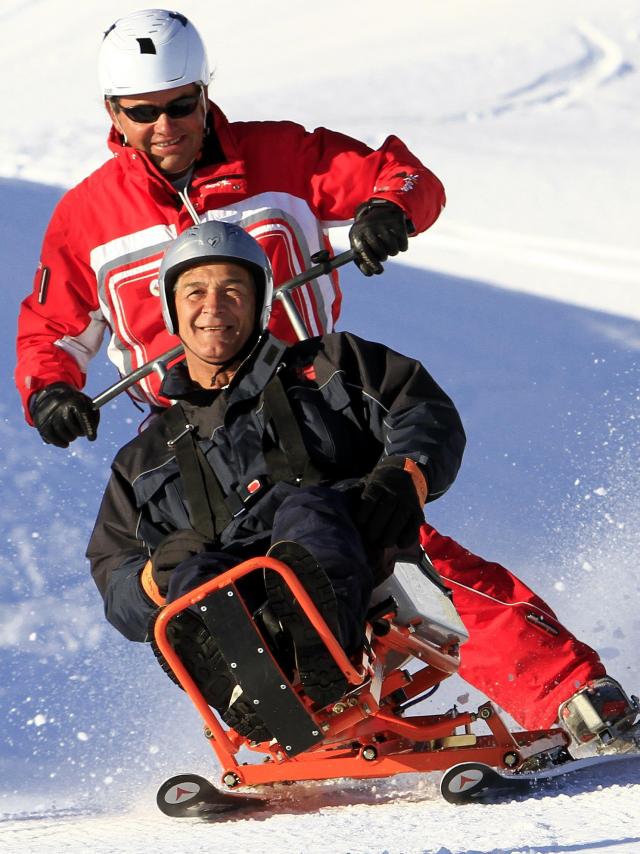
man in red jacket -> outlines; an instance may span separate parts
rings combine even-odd
[[[441,182],[393,135],[376,152],[355,139],[321,128],[309,133],[293,122],[230,122],[205,94],[210,75],[205,48],[194,26],[178,13],[147,9],[117,21],[105,35],[100,52],[100,75],[106,107],[113,124],[108,142],[114,157],[63,197],[46,232],[33,293],[24,301],[20,315],[16,380],[29,422],[33,422],[47,442],[64,447],[79,435],[95,438],[98,416],[81,392],[89,359],[97,352],[107,327],[111,331],[110,357],[123,375],[176,344],[162,324],[157,286],[159,262],[168,244],[196,220],[215,219],[236,222],[259,241],[272,263],[276,287],[309,266],[312,254],[329,247],[326,228],[355,221],[351,238],[359,268],[367,275],[382,272],[381,262],[407,247],[408,219],[411,229],[421,233],[437,219],[445,200]],[[341,295],[336,274],[299,288],[294,298],[311,336],[332,331],[340,309]],[[272,333],[291,344],[296,337],[278,303],[271,324]],[[142,380],[137,391],[147,403],[166,405],[158,396],[158,377]]]
[[[135,12],[117,21],[105,34],[100,53],[100,76],[105,105],[112,122],[109,145],[114,157],[64,196],[56,208],[46,234],[32,293],[23,302],[19,322],[16,379],[28,419],[47,442],[64,448],[79,435],[94,441],[100,416],[82,390],[89,360],[97,353],[107,328],[111,334],[109,356],[124,375],[177,343],[163,325],[158,289],[158,269],[165,248],[192,223],[214,218],[239,224],[259,241],[271,261],[276,287],[309,266],[312,254],[328,247],[327,227],[352,222],[350,240],[358,267],[367,276],[379,273],[386,258],[407,248],[409,234],[422,232],[435,222],[446,200],[440,181],[393,135],[376,152],[355,139],[321,128],[311,132],[292,122],[230,122],[206,96],[210,75],[205,47],[195,27],[180,13],[155,9]],[[528,727],[546,727],[557,718],[559,704],[572,703],[562,715],[573,722],[573,696],[606,699],[606,709],[595,729],[606,733],[609,720],[629,721],[636,716],[627,697],[606,674],[597,654],[559,624],[550,608],[503,567],[482,560],[425,524],[422,542],[438,569],[454,588],[456,605],[471,634],[464,651],[461,675]],[[340,310],[341,295],[336,273],[299,288],[294,298],[310,335],[332,331]],[[153,373],[139,384],[136,394],[153,407],[168,405],[159,394],[159,379]],[[269,326],[274,335],[290,343],[296,338],[278,303]]]

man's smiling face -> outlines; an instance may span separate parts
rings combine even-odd
[[[130,146],[147,154],[159,169],[170,177],[176,177],[186,172],[194,162],[202,149],[204,134],[205,108],[201,88],[195,84],[190,84],[165,91],[144,93],[139,95],[119,97],[115,104],[106,102],[108,112],[115,126],[126,138]],[[154,121],[146,122],[135,121],[126,113],[137,107],[146,106],[161,108],[172,107],[177,105],[182,113],[192,105],[194,110],[179,118],[173,118],[164,111]]]
[[[256,290],[252,274],[243,266],[228,262],[204,263],[180,273],[175,286],[175,305],[179,336],[184,345],[190,376],[204,387],[208,386],[219,365],[229,363],[242,349],[254,330],[256,321]]]

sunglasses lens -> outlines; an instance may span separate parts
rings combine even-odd
[[[133,107],[121,107],[122,111],[133,121],[137,123],[151,123],[156,121],[161,114],[161,110],[157,107],[153,105],[138,105]]]
[[[173,100],[164,107],[148,104],[137,105],[132,107],[121,106],[122,111],[133,121],[137,123],[154,123],[164,112],[172,119],[183,118],[193,113],[197,107],[200,100],[200,95],[190,95]]]
[[[199,96],[187,96],[175,100],[168,104],[165,111],[170,118],[183,118],[193,113],[197,107],[201,97]]]

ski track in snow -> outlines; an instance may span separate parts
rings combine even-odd
[[[624,53],[620,45],[608,37],[599,29],[591,23],[585,21],[577,24],[575,32],[582,45],[583,53],[576,60],[545,73],[529,84],[505,95],[504,109],[522,109],[541,104],[556,107],[564,107],[580,99],[591,91],[632,70],[632,66],[624,58]]]
[[[538,267],[557,270],[597,279],[605,278],[610,282],[637,283],[640,266],[640,250],[624,247],[590,243],[574,240],[488,228],[464,223],[449,224],[443,223],[437,234],[431,235],[430,244],[459,251],[464,250]]]
[[[481,271],[478,278],[507,289],[520,290],[524,287],[531,294],[564,302],[569,301],[587,308],[606,311],[611,303],[615,304],[617,312],[640,321],[640,300],[637,289],[640,278],[640,249],[593,241],[586,241],[484,226],[462,220],[450,221],[445,217],[437,230],[425,237],[418,238],[411,259],[399,259],[400,263],[414,263],[422,261],[426,266],[445,271],[452,266],[462,276],[471,268]],[[582,287],[577,292],[572,284],[578,279]]]
[[[631,72],[634,66],[625,59],[624,51],[619,44],[590,22],[582,21],[576,24],[573,30],[580,52],[576,58],[542,72],[534,79],[503,95],[494,103],[486,107],[448,116],[445,121],[473,121],[490,119],[510,113],[543,109],[562,109],[584,100],[593,91],[619,77]]]
[[[291,794],[270,808],[224,821],[173,820],[152,812],[149,806],[136,806],[128,812],[108,815],[74,816],[73,811],[63,810],[43,815],[25,815],[0,822],[0,853],[12,854],[57,854],[64,850],[94,852],[98,854],[165,854],[211,852],[226,854],[241,851],[276,852],[284,854],[473,854],[566,854],[573,852],[636,854],[640,848],[640,828],[637,817],[640,806],[640,786],[613,786],[588,795],[571,786],[556,795],[497,805],[453,806],[434,799],[428,792],[371,804],[338,792],[326,796],[311,787],[299,793],[298,803]],[[567,842],[565,827],[578,827]]]

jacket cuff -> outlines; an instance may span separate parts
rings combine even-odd
[[[428,495],[428,484],[426,478],[417,463],[409,458],[405,458],[403,467],[411,476],[421,506],[425,505]]]
[[[143,590],[150,600],[157,605],[161,606],[166,603],[166,598],[161,593],[153,577],[152,570],[152,563],[149,559],[141,571],[140,578],[140,583]]]

